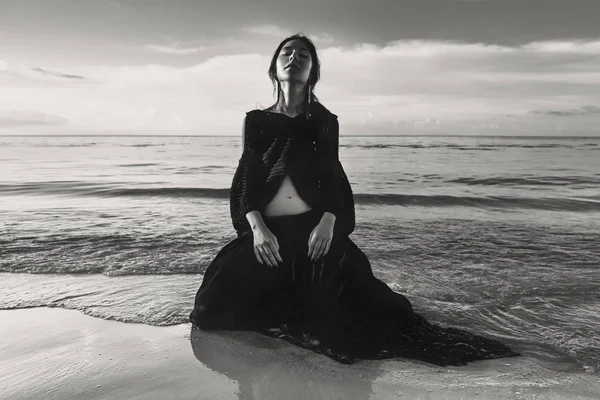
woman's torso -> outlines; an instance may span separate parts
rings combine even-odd
[[[314,168],[315,162],[314,158],[315,130],[316,124],[306,123],[304,113],[293,117],[283,114],[265,110],[260,112],[267,114],[270,124],[266,129],[272,136],[268,135],[263,139],[268,143],[266,147],[273,146],[275,139],[281,141],[281,145],[289,149],[284,160],[271,160],[271,163],[280,163],[285,164],[282,173],[277,175],[270,183],[270,189],[266,191],[272,196],[265,205],[262,213],[267,216],[288,215],[299,214],[311,210],[316,195],[317,187],[312,185],[311,173],[314,178]],[[264,158],[269,164],[269,156]]]
[[[288,215],[299,214],[308,211],[312,209],[303,199],[298,193],[294,184],[289,174],[286,174],[280,186],[272,200],[266,205],[263,214],[267,216]]]

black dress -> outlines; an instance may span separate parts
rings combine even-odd
[[[281,216],[263,216],[266,225],[277,237],[283,262],[274,268],[258,262],[253,249],[253,235],[250,229],[236,229],[239,235],[220,250],[208,267],[196,296],[190,319],[194,326],[203,329],[254,330],[324,354],[342,363],[352,363],[356,358],[377,359],[400,357],[416,359],[439,365],[463,365],[470,361],[520,355],[498,341],[454,328],[446,328],[430,323],[414,311],[409,300],[375,277],[368,259],[347,235],[348,226],[354,227],[353,221],[339,224],[334,230],[334,238],[328,254],[312,262],[307,255],[309,237],[327,207],[318,201],[318,193],[311,197],[307,183],[298,175],[299,193],[312,202],[314,208],[301,214]],[[270,115],[270,119],[290,128],[299,120],[284,116]],[[285,165],[289,174],[293,176],[293,157],[288,146]],[[232,187],[235,196],[239,194],[235,187],[244,165],[242,156]],[[251,205],[260,208],[264,205],[256,201]],[[235,222],[236,210],[231,210],[235,227]],[[312,140],[311,136],[304,136],[301,140]],[[274,181],[275,190],[281,179]],[[272,198],[273,192],[263,188]]]

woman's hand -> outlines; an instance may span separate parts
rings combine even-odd
[[[326,218],[322,218],[317,226],[314,228],[309,237],[308,248],[308,255],[312,261],[313,261],[328,253],[333,239],[335,219]]]
[[[277,266],[277,261],[282,262],[283,261],[279,253],[279,244],[275,235],[265,226],[262,226],[253,230],[254,243],[253,245],[255,254],[257,259],[261,264],[265,263],[272,267]]]

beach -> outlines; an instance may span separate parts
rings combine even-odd
[[[458,0],[355,2],[144,1],[0,0],[0,400],[199,399],[281,400],[474,399],[600,400],[600,40],[600,1],[526,1]],[[265,240],[279,248],[278,266],[257,266]],[[249,210],[265,217],[269,231],[241,232]],[[198,328],[254,326],[257,331],[205,331]],[[305,263],[306,248],[317,251],[316,263]],[[351,191],[332,175],[348,179]]]
[[[0,399],[127,399],[134,398],[279,399],[469,399],[599,399],[600,343],[600,287],[598,281],[600,226],[598,138],[342,137],[339,155],[351,181],[356,202],[356,229],[349,238],[368,256],[375,276],[409,299],[416,311],[434,324],[459,328],[503,342],[523,356],[475,362],[463,367],[444,368],[402,359],[361,362],[348,366],[282,341],[247,332],[192,332],[188,317],[206,268],[221,248],[236,237],[230,222],[228,190],[240,152],[240,137],[7,137],[0,139],[0,155],[5,173],[0,184]]]
[[[3,344],[0,348],[0,398],[14,400],[37,399],[267,399],[543,399],[597,399],[600,394],[600,383],[595,375],[583,372],[551,372],[548,367],[528,356],[475,362],[463,367],[439,367],[405,360],[361,361],[351,365],[342,365],[324,356],[293,346],[282,340],[270,338],[253,332],[209,332],[191,329],[190,323],[161,327],[99,319],[77,311],[43,307],[39,308],[0,311],[0,335]]]

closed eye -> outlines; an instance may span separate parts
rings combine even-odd
[[[306,53],[300,53],[300,56],[304,58],[308,58],[310,56]],[[282,55],[285,56],[289,56],[290,54],[290,52],[288,51],[282,52]]]

